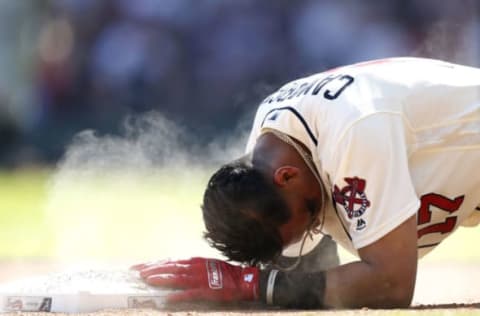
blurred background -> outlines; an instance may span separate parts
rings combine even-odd
[[[260,100],[280,84],[297,77],[345,64],[376,58],[410,55],[439,58],[479,66],[479,1],[392,0],[384,1],[353,1],[279,0],[275,1],[233,0],[79,0],[23,1],[0,0],[0,165],[9,168],[32,164],[51,164],[57,161],[74,134],[86,128],[115,133],[120,121],[128,114],[156,110],[196,132],[204,140],[221,133],[227,133],[241,116],[252,112]]]
[[[229,159],[242,151],[246,134],[258,103],[280,85],[295,78],[349,63],[394,56],[416,56],[437,58],[480,67],[480,2],[473,0],[442,1],[430,0],[347,1],[343,0],[134,0],[0,0],[0,261],[11,268],[26,263],[69,259],[136,260],[209,253],[201,237],[202,226],[199,210],[204,183],[216,164]],[[438,256],[479,260],[480,256],[463,243],[444,251]],[[12,276],[4,268],[3,277]]]

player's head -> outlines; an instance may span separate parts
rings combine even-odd
[[[284,200],[277,190],[272,181],[246,161],[238,160],[223,166],[211,177],[205,190],[202,208],[204,221],[206,229],[205,236],[210,245],[221,251],[229,259],[240,262],[247,262],[253,264],[259,262],[268,262],[281,253],[283,246],[282,240],[278,227],[290,220],[290,213]]]
[[[211,245],[219,250],[230,259],[241,262],[269,262],[282,252],[283,248],[301,239],[307,230],[318,224],[318,215],[323,201],[323,197],[317,181],[296,151],[268,135],[259,139],[251,163],[243,159],[224,165],[212,176],[205,191],[202,209],[206,230],[205,236]]]

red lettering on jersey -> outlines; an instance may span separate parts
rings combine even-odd
[[[417,233],[417,237],[420,238],[425,235],[427,234],[434,233],[438,233],[443,234],[451,232],[455,227],[457,219],[456,215],[451,217],[447,217],[445,221],[445,222],[430,225],[424,228],[420,229]]]
[[[432,213],[431,206],[436,207],[441,210],[450,213],[455,213],[460,207],[464,200],[464,195],[457,197],[453,200],[441,195],[434,193],[431,193],[421,196],[421,205],[417,214],[417,224],[422,225],[431,222]],[[444,222],[432,224],[417,231],[418,238],[420,238],[426,234],[435,233],[439,233],[443,234],[451,232],[455,227],[457,219],[457,216],[451,216],[446,218]]]

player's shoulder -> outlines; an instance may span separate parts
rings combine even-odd
[[[362,78],[372,83],[402,85],[406,85],[410,87],[417,85],[423,86],[425,83],[432,84],[445,82],[447,84],[454,80],[478,80],[480,69],[468,66],[437,59],[414,57],[395,57],[391,58],[381,59],[362,62],[342,67],[344,71],[348,71],[352,75],[359,79]]]
[[[328,90],[328,86],[332,87],[336,85],[344,88],[353,83],[355,79],[352,77],[365,75],[364,78],[372,80],[380,80],[385,77],[392,78],[397,78],[401,80],[405,77],[413,78],[431,74],[437,74],[443,70],[451,71],[456,70],[457,72],[466,71],[480,71],[480,69],[435,59],[416,57],[393,57],[381,59],[371,60],[340,66],[323,71],[311,74],[298,78],[284,84],[277,90],[264,99],[261,104],[277,102],[282,102],[300,97],[309,95],[311,96],[322,95],[328,100],[336,99],[340,94],[334,94],[340,90],[334,91]],[[431,69],[433,73],[425,72],[421,72],[420,69]],[[367,76],[375,73],[379,76]]]
[[[410,57],[396,57],[369,61],[337,67],[324,71],[308,75],[291,81],[284,84],[278,89],[266,97],[259,105],[265,108],[281,106],[287,104],[297,104],[306,99],[314,100],[317,104],[322,102],[329,103],[332,101],[339,101],[347,90],[355,90],[348,87],[354,86],[355,81],[369,82],[374,85],[376,80],[378,85],[388,77],[401,77],[393,72],[405,73],[406,64],[413,69],[418,66],[418,63],[426,64],[439,61]]]

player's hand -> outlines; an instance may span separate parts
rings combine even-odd
[[[231,302],[245,300],[257,300],[259,297],[259,272],[258,268],[236,266],[220,260],[204,258],[192,258],[187,260],[171,261],[166,261],[149,264],[142,264],[132,267],[132,269],[138,270],[144,281],[150,285],[170,288],[181,289],[182,291],[176,292],[167,297],[169,303],[175,302],[204,301]]]

